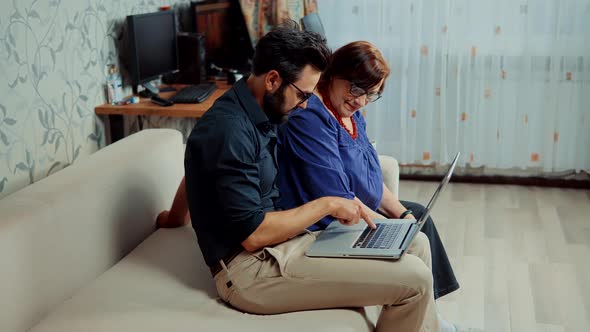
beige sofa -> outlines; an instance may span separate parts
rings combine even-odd
[[[302,312],[268,316],[251,315],[238,312],[219,301],[209,272],[204,262],[191,227],[155,230],[154,221],[157,213],[169,207],[183,173],[183,145],[180,133],[173,130],[153,129],[135,134],[105,148],[85,159],[0,201],[0,331],[66,332],[71,331],[363,331],[373,331],[377,308],[340,309]],[[397,162],[391,158],[383,158],[382,162],[390,188],[397,192]]]

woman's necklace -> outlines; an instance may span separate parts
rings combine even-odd
[[[352,132],[346,127],[340,115],[335,109],[331,103],[329,96],[323,89],[319,91],[323,100],[323,102],[327,108],[334,116],[337,120],[339,124],[343,127],[352,138],[352,139],[356,140],[358,136],[357,128],[356,123],[353,117],[350,117],[351,122],[352,126]]]

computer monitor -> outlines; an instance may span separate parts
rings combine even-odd
[[[240,4],[238,0],[202,0],[200,1],[191,1],[191,10],[194,16],[194,31],[204,35],[207,61],[208,65],[213,64],[224,69],[250,70],[250,64],[254,51],[241,9]]]
[[[178,60],[176,19],[174,11],[169,10],[159,12],[127,16],[128,31],[130,38],[130,49],[131,53],[130,70],[133,88],[136,93],[138,85],[141,85],[151,92],[156,94],[160,91],[149,82],[161,76],[178,70]]]

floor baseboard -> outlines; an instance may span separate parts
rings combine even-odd
[[[454,175],[451,180],[452,182],[463,183],[492,184],[518,185],[527,186],[552,187],[562,188],[585,189],[590,189],[590,180],[578,180],[556,179],[552,179],[536,177],[522,177],[500,176],[480,176],[458,175]],[[407,180],[432,181],[442,181],[442,175],[426,175],[404,174],[400,174],[400,180]]]

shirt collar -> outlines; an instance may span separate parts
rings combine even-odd
[[[250,75],[245,75],[244,77],[235,83],[233,87],[240,102],[247,114],[249,118],[256,127],[265,132],[266,132],[275,127],[270,123],[269,119],[260,106],[257,102],[252,93],[249,89],[247,85],[247,80]]]

